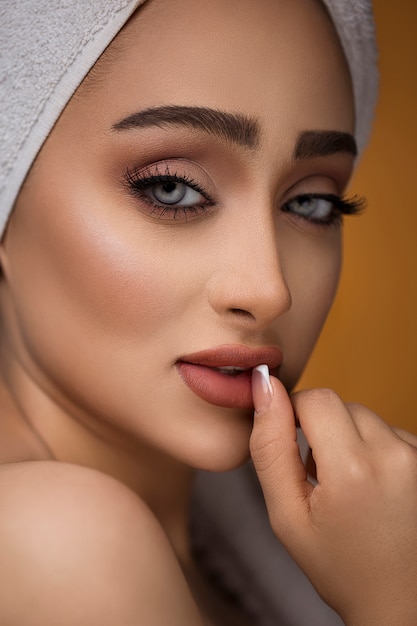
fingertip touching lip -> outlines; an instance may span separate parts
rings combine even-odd
[[[276,375],[283,359],[282,353],[279,348],[271,346],[252,348],[237,344],[227,344],[183,356],[175,363],[182,380],[193,393],[210,404],[226,408],[247,409],[253,409],[252,386],[252,372],[254,367],[263,364],[267,365],[271,372]]]

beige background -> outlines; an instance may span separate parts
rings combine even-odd
[[[378,40],[380,51],[381,91],[373,137],[351,186],[351,191],[367,197],[369,206],[364,216],[347,218],[345,229],[345,262],[341,286],[335,305],[300,387],[331,386],[345,399],[363,402],[389,422],[417,433],[417,330],[417,72],[417,0],[403,0],[396,2],[385,0],[374,0]]]

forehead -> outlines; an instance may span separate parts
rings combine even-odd
[[[247,114],[260,119],[260,124],[267,131],[285,123],[286,129],[298,132],[305,129],[336,130],[352,132],[354,125],[353,101],[349,73],[339,41],[327,12],[318,0],[201,0],[149,0],[135,14],[100,59],[80,90],[88,110],[88,100],[94,101],[96,114],[107,116],[109,125],[139,109],[168,104],[187,106],[201,106]]]

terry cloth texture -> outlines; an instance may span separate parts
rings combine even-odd
[[[35,157],[67,102],[89,70],[133,12],[144,0],[0,0],[0,143],[1,147],[0,166],[0,235],[3,230],[20,188]],[[368,139],[376,101],[378,77],[376,66],[377,58],[372,10],[369,0],[323,0],[334,22],[346,54],[353,80],[357,120],[356,136],[360,151]]]
[[[136,8],[146,0],[0,0],[0,237],[20,188],[35,157],[66,104],[82,80]],[[377,59],[372,8],[369,0],[323,0],[336,26],[348,61],[353,81],[357,119],[356,136],[360,152],[368,140],[377,94],[378,75],[376,63]]]
[[[134,11],[145,0],[0,0],[0,235],[3,230],[19,190],[32,163],[63,109],[87,73]]]
[[[64,107],[86,74],[136,8],[146,0],[0,0],[0,237],[19,190],[34,159]],[[378,82],[377,59],[372,8],[369,0],[323,0],[334,22],[347,58],[353,81],[357,119],[356,138],[360,152],[367,142],[374,114]]]
[[[368,141],[373,121],[378,93],[379,76],[377,66],[378,56],[375,35],[375,27],[371,0],[322,0],[331,16],[346,56],[351,74],[355,99],[356,119],[356,129],[355,133],[360,153]]]

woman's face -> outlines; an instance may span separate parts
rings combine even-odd
[[[13,351],[32,379],[70,413],[100,434],[108,424],[138,442],[197,467],[226,470],[246,458],[251,424],[250,373],[226,372],[215,367],[250,368],[260,362],[279,367],[279,376],[290,389],[303,369],[333,299],[339,274],[341,247],[340,207],[325,198],[342,193],[352,169],[354,116],[348,72],[329,18],[316,0],[151,0],[136,14],[70,102],[44,146],[19,197],[1,250],[4,270],[3,303]]]

